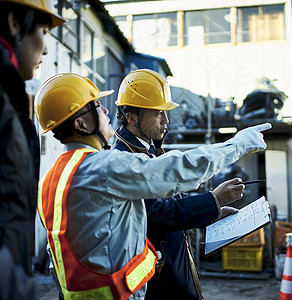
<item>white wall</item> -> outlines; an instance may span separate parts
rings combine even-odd
[[[287,221],[288,213],[288,196],[287,173],[287,155],[285,151],[275,150],[268,150],[265,152],[266,164],[266,174],[267,194],[267,198],[270,204],[275,204],[277,207],[277,216],[279,220]]]

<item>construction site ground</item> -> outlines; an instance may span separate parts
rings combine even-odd
[[[254,299],[259,300],[277,300],[279,296],[281,281],[273,277],[269,277],[262,279],[229,278],[227,273],[225,278],[218,278],[211,276],[202,276],[201,280],[203,291],[204,299],[207,300],[248,300]],[[37,299],[42,300],[58,300],[58,292],[52,280],[49,275],[44,275],[37,272],[34,276],[37,286]],[[183,300],[182,298],[177,300]]]

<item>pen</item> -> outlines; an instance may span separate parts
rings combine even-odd
[[[250,181],[246,181],[234,184],[236,185],[241,184],[245,184],[243,185],[258,183],[265,182],[265,180],[254,180]]]

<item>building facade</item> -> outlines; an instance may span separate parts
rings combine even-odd
[[[196,94],[214,97],[226,100],[233,99],[240,105],[247,93],[251,92],[262,77],[266,77],[272,80],[276,80],[277,87],[289,96],[291,95],[291,2],[278,0],[249,0],[245,1],[237,0],[226,1],[206,0],[207,1],[191,0],[147,1],[110,1],[104,0],[106,7],[137,52],[141,52],[165,58],[170,66],[174,76],[168,79],[173,86],[185,88]],[[290,101],[285,105],[291,107]],[[285,114],[290,115],[289,110]]]

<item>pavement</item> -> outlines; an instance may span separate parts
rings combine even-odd
[[[275,277],[263,276],[247,276],[244,278],[232,278],[235,277],[233,273],[226,273],[223,277],[219,278],[214,277],[214,274],[211,276],[207,274],[202,276],[201,273],[201,281],[203,292],[204,300],[228,300],[232,299],[241,300],[248,300],[252,299],[261,300],[274,300],[278,299],[280,290],[281,280],[277,280]],[[50,276],[39,273],[35,273],[34,276],[37,286],[37,300],[58,300],[58,292]],[[263,279],[254,279],[258,277]],[[182,298],[177,300],[183,300]]]
[[[37,299],[40,300],[57,300],[59,299],[58,294],[58,292],[52,279],[49,275],[47,275],[40,273],[36,272],[33,277],[36,283],[37,289]]]
[[[203,295],[205,300],[228,300],[232,299],[241,300],[248,300],[252,299],[261,300],[277,300],[279,296],[281,281],[277,280],[277,279],[273,277],[268,279],[263,280],[251,279],[247,279],[207,278],[202,278],[201,282],[203,290]]]

